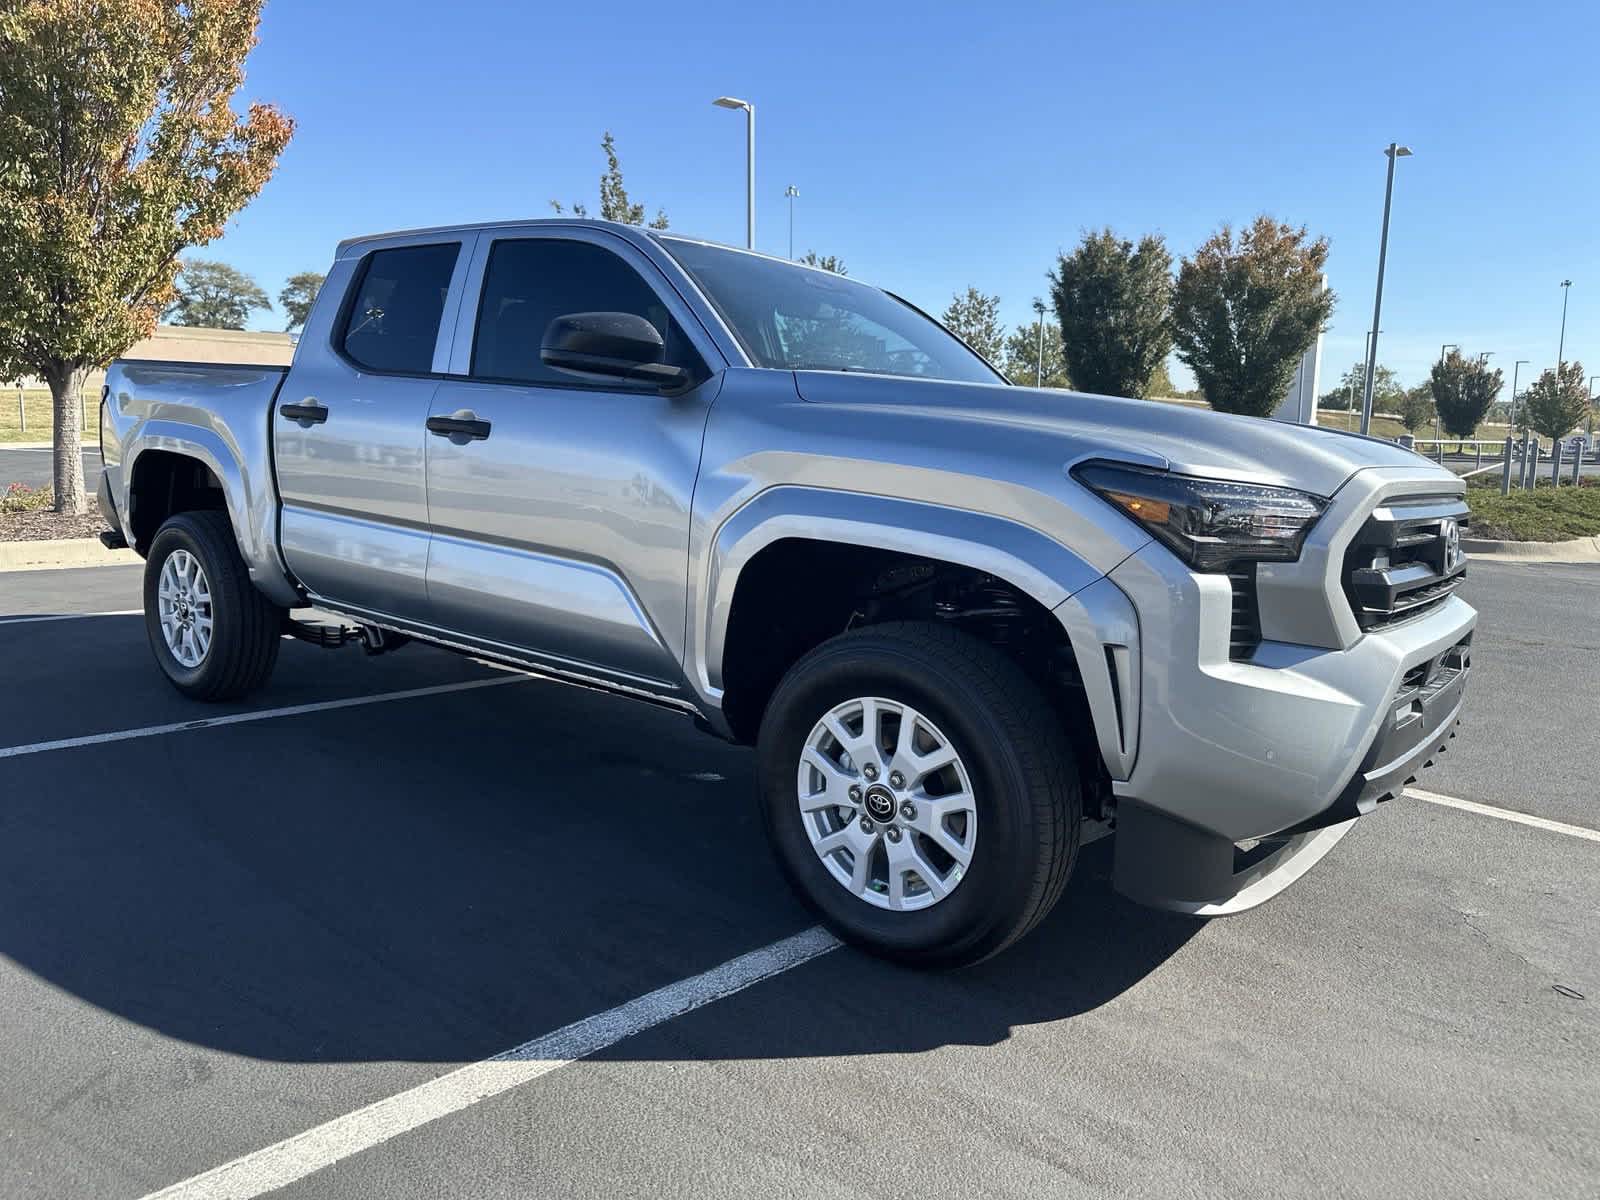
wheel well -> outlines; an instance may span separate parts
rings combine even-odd
[[[129,523],[135,550],[146,552],[155,534],[169,517],[179,512],[199,510],[226,510],[226,502],[220,481],[205,463],[192,457],[167,451],[150,450],[140,454],[135,462],[129,490]]]
[[[1076,751],[1083,775],[1085,814],[1098,817],[1110,788],[1076,658],[1065,630],[1043,605],[1012,583],[968,566],[873,548],[803,539],[783,539],[761,550],[741,571],[733,598],[723,653],[723,712],[736,739],[754,742],[767,704],[787,669],[817,645],[844,631],[887,621],[918,620],[951,624],[1007,653],[1040,687],[1057,711],[1059,723]]]

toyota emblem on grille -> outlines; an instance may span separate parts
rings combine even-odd
[[[1453,572],[1463,561],[1459,523],[1453,519],[1446,519],[1441,526],[1441,534],[1444,544],[1444,569],[1446,573]]]

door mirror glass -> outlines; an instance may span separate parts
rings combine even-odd
[[[551,321],[542,340],[540,358],[546,366],[575,375],[651,383],[664,388],[676,387],[687,379],[687,372],[681,367],[664,363],[665,345],[662,336],[653,324],[639,315],[621,312],[591,312],[562,315]]]

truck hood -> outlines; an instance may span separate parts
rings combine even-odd
[[[1063,464],[1097,456],[1139,463],[1184,474],[1298,488],[1329,497],[1355,472],[1370,467],[1420,468],[1429,460],[1388,441],[1284,422],[1223,414],[1194,406],[1043,389],[937,381],[854,373],[807,371],[795,374],[798,394],[809,403],[900,411],[926,419],[1036,431],[1054,440]],[[1439,468],[1441,477],[1455,481],[1454,475]]]

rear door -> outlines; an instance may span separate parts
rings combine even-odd
[[[432,396],[449,361],[455,314],[476,234],[365,243],[336,264],[323,288],[346,298],[340,306],[318,306],[304,334],[272,418],[277,479],[282,502],[281,539],[288,567],[314,596],[342,607],[415,618],[424,609],[428,534],[424,428]]]
[[[605,231],[532,227],[483,233],[467,283],[468,302],[460,317],[450,376],[433,397],[427,453],[428,496],[432,529],[427,580],[435,624],[489,646],[507,647],[561,669],[666,692],[681,684],[690,508],[709,404],[718,385],[721,359],[686,305],[648,258],[629,242]],[[666,342],[668,360],[688,367],[696,385],[669,397],[648,386],[588,380],[544,366],[538,353],[544,332],[555,316],[598,311],[634,313],[654,323]],[[444,421],[474,421],[482,437],[450,432]]]

